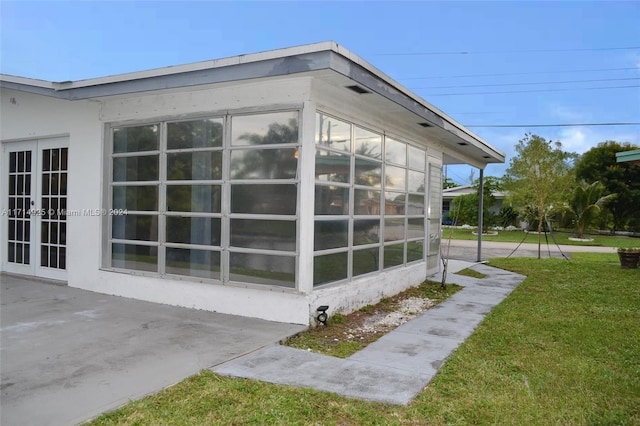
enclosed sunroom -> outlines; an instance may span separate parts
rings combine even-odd
[[[208,310],[302,324],[312,323],[317,306],[329,304],[329,313],[351,311],[421,282],[439,269],[442,174],[443,164],[466,163],[482,169],[489,163],[504,162],[503,154],[354,54],[330,42],[205,62],[75,82],[53,83],[6,75],[1,77],[1,197],[0,251],[2,271],[55,279],[88,290]]]

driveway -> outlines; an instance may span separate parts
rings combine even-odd
[[[67,425],[80,423],[145,395],[156,392],[202,370],[270,345],[300,331],[306,327],[163,305],[112,296],[0,274],[1,301],[0,306],[0,367],[1,379],[0,422],[3,426],[20,425]]]

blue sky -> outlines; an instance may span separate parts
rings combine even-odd
[[[640,122],[640,1],[617,2],[382,2],[339,1],[255,2],[180,2],[8,1],[0,0],[0,73],[56,81],[76,80],[231,56],[322,41],[333,40],[357,54],[465,125],[558,124]],[[517,143],[528,131],[562,143],[567,151],[582,153],[602,141],[615,140],[640,145],[640,125],[630,126],[588,126],[525,128],[471,127],[471,130],[508,155],[506,165],[488,165],[484,175],[502,175]],[[468,183],[471,167],[448,167],[448,175],[459,183]]]

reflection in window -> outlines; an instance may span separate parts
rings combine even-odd
[[[337,150],[351,152],[351,125],[338,119],[321,114],[316,114],[316,144]]]
[[[221,185],[169,185],[166,187],[167,193],[167,211],[218,213],[221,211]]]
[[[406,193],[390,192],[385,192],[385,215],[404,215],[406,210]]]
[[[237,184],[231,186],[231,213],[266,214],[295,215],[297,206],[297,189],[295,184],[288,185],[270,184]]]
[[[384,224],[385,225],[384,232],[384,242],[395,241],[405,240],[405,218],[398,218],[396,219],[385,219]]]
[[[348,247],[348,229],[349,225],[347,220],[331,221],[320,221],[316,220],[314,227],[314,250],[321,250],[344,247]]]
[[[423,195],[409,194],[407,211],[409,215],[425,215],[425,198]]]
[[[231,153],[231,166],[230,174],[232,179],[295,179],[297,174],[297,149],[293,148],[289,149],[253,149],[233,150]]]
[[[380,239],[380,223],[379,219],[360,219],[354,220],[353,241],[353,245],[361,245],[379,243]]]
[[[219,218],[199,217],[186,217],[168,216],[166,220],[167,222],[167,234],[166,238],[167,242],[200,245],[220,246],[221,222]]]
[[[158,237],[158,215],[141,215],[129,214],[127,215],[119,215],[113,216],[112,229],[112,236],[114,239],[148,241],[157,241]]]
[[[158,155],[152,155],[150,156],[139,156],[119,157],[113,158],[113,182],[134,181],[158,181]]]
[[[222,151],[193,151],[195,152],[167,153],[167,178],[170,180],[220,180],[222,177]]]
[[[246,219],[231,219],[230,240],[231,246],[238,247],[253,248],[286,251],[295,251],[296,247],[296,221],[290,221],[260,220]]]
[[[400,265],[404,263],[404,243],[400,243],[398,244],[388,245],[384,247],[384,268],[388,268]]]
[[[426,162],[425,155],[425,151],[419,148],[412,146],[408,146],[409,167],[411,168],[421,170],[425,170]]]
[[[354,150],[355,154],[361,155],[377,159],[382,159],[382,136],[356,126],[355,129],[355,137]]]
[[[219,118],[217,119],[209,119],[168,123],[167,126],[167,149],[171,150],[176,149],[207,148],[222,147],[223,131],[223,119]]]
[[[111,266],[118,268],[153,272],[157,272],[158,266],[158,248],[154,246],[149,246],[125,244],[118,244],[114,243],[112,246],[112,251]]]
[[[354,213],[357,215],[380,215],[380,198],[381,192],[376,190],[372,190],[354,189]]]
[[[113,189],[113,201],[112,203],[113,209],[124,209],[132,211],[154,211],[158,209],[158,187],[154,185],[155,186],[115,186]]]
[[[408,184],[409,182],[408,190],[411,192],[416,192],[425,193],[425,173],[409,170],[409,177]]]
[[[288,112],[271,113],[241,116],[236,116],[232,117],[232,145],[237,146],[260,145],[285,144],[298,144],[298,113],[294,111]]]
[[[406,166],[406,162],[407,146],[405,143],[397,141],[387,137],[385,140],[385,150],[386,160],[388,163],[392,163],[404,166]]]
[[[118,128],[113,128],[113,153],[123,153],[149,151],[158,150],[159,144],[159,138],[158,125],[152,125]]]
[[[238,253],[232,252],[230,255],[230,280],[235,281],[277,286],[286,287],[295,287],[295,257],[273,255],[254,253]]]
[[[345,215],[349,213],[349,188],[347,187],[316,185],[315,190],[315,215]]]
[[[423,240],[419,241],[411,241],[407,242],[407,262],[410,262],[419,260],[423,260]]]
[[[379,270],[379,248],[370,248],[372,249],[354,250],[353,253],[353,276],[355,276]]]
[[[350,167],[351,157],[330,151],[322,150],[318,149],[316,152],[315,164],[316,162],[315,170],[316,180],[321,181],[346,183],[350,182]]]
[[[348,253],[345,252],[316,256],[314,258],[314,286],[334,281],[342,280],[347,278],[348,264]]]
[[[360,158],[355,158],[355,169],[354,184],[363,185],[373,187],[381,187],[381,163],[377,162],[377,161]]]
[[[405,168],[386,165],[385,170],[385,188],[403,191],[406,189],[406,181],[405,177],[406,173],[406,169]]]
[[[172,248],[170,247],[166,249],[166,272],[172,274],[212,279],[220,279],[220,253],[215,251],[209,251],[192,249]]]

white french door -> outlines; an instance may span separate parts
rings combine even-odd
[[[2,166],[3,180],[7,182],[2,208],[4,212],[2,224],[4,228],[3,270],[10,272],[62,280],[66,280],[67,254],[66,240],[67,230],[67,214],[68,137],[7,143],[3,145],[5,162]]]

